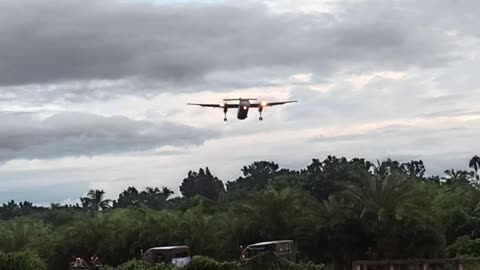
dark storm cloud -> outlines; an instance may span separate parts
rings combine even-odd
[[[155,123],[134,120],[124,117],[117,116],[113,117],[104,117],[87,113],[59,113],[44,119],[35,114],[29,113],[8,113],[2,112],[0,116],[3,130],[0,134],[0,161],[15,159],[39,159],[54,158],[66,156],[89,156],[107,154],[116,154],[126,152],[144,151],[164,146],[183,146],[198,145],[211,138],[215,137],[217,133],[207,130],[194,128],[169,122]]]
[[[259,79],[313,71],[316,79],[322,78],[343,67],[379,70],[384,68],[401,69],[413,66],[437,66],[450,60],[453,44],[440,30],[419,25],[410,14],[416,5],[398,7],[393,4],[372,5],[371,1],[355,5],[348,5],[338,14],[319,13],[309,14],[290,13],[274,14],[261,4],[234,5],[230,2],[214,4],[158,5],[123,3],[112,0],[87,0],[83,1],[57,0],[47,1],[20,0],[0,2],[0,85],[7,86],[17,85],[44,84],[73,81],[132,79],[137,82],[122,89],[106,89],[108,95],[123,94],[146,91],[172,91],[172,87],[186,91],[198,91],[200,86],[213,88],[228,85],[268,84],[268,79]],[[66,87],[61,91],[70,93],[100,96],[103,86],[90,87],[80,84],[78,88]],[[42,87],[43,95],[58,95],[63,93]],[[235,76],[237,72],[255,76],[243,77]]]

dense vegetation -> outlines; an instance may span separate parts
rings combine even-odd
[[[315,265],[311,263],[297,263],[291,262],[273,255],[274,254],[260,254],[248,260],[224,262],[218,262],[215,260],[207,257],[199,256],[194,256],[191,265],[185,270],[260,270],[325,270],[325,267],[320,265]],[[179,270],[182,268],[177,268],[171,265],[164,265],[166,264],[152,266],[141,260],[134,259],[116,267],[106,267],[102,270]]]
[[[47,270],[45,263],[43,261],[37,254],[29,252],[21,252],[1,253],[0,251],[0,269],[5,270]]]
[[[125,264],[139,263],[131,260],[140,258],[141,251],[153,246],[184,244],[191,246],[194,255],[200,255],[220,261],[233,261],[239,258],[241,246],[265,240],[293,239],[299,248],[299,261],[332,264],[338,269],[357,259],[392,259],[473,256],[480,256],[480,182],[479,178],[480,158],[475,155],[469,165],[471,171],[448,169],[443,176],[426,176],[423,161],[400,162],[388,160],[374,164],[362,159],[351,159],[329,157],[323,161],[315,159],[305,168],[298,171],[282,169],[274,162],[260,161],[242,168],[243,176],[231,181],[222,181],[213,175],[208,168],[189,172],[179,188],[183,197],[173,197],[170,188],[148,188],[142,191],[130,186],[113,201],[105,200],[103,190],[93,190],[76,205],[63,205],[53,204],[49,207],[38,207],[29,202],[7,202],[0,209],[0,251],[7,252],[29,251],[39,255],[48,265],[48,269],[65,269],[72,255],[88,258],[95,252],[104,263],[120,269],[130,269]]]

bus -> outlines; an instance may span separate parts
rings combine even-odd
[[[278,256],[294,262],[296,261],[296,251],[293,240],[279,240],[275,241],[262,242],[249,245],[242,251],[241,255],[241,259],[247,259],[255,256],[262,253],[267,252],[272,252]]]
[[[159,264],[161,263],[174,265],[178,267],[184,267],[190,265],[192,259],[190,247],[188,246],[162,246],[160,247],[154,247],[150,248],[142,254],[144,260],[152,264]]]

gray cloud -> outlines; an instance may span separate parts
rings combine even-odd
[[[143,151],[165,146],[185,146],[198,145],[216,136],[215,132],[167,122],[156,123],[135,120],[120,116],[106,117],[85,113],[58,113],[45,119],[34,113],[20,113],[2,112],[0,116],[3,130],[0,134],[0,160],[21,159],[37,159],[54,158],[66,156],[86,156]]]
[[[314,72],[316,79],[320,79],[348,65],[353,69],[402,69],[414,66],[428,67],[441,65],[451,60],[452,47],[456,45],[440,30],[419,25],[414,19],[415,5],[408,6],[391,4],[376,5],[367,0],[360,4],[340,6],[339,14],[319,13],[310,14],[290,13],[273,14],[262,4],[235,5],[231,2],[212,4],[169,5],[127,4],[112,0],[88,0],[84,1],[58,0],[43,2],[28,0],[4,1],[0,6],[0,31],[3,41],[0,45],[0,85],[7,86],[41,84],[42,95],[105,96],[165,91],[198,91],[200,86],[208,88],[268,84],[270,78],[280,78],[293,72]],[[102,85],[86,85],[81,82],[92,80],[125,80],[118,88]],[[70,85],[51,85],[60,82],[74,82]],[[254,75],[246,78],[245,74]]]
[[[41,186],[42,187],[36,186],[30,187],[26,185],[17,188],[13,190],[5,191],[0,191],[0,203],[4,203],[10,200],[23,201],[29,201],[33,202],[37,205],[42,205],[49,206],[53,202],[61,203],[63,201],[67,198],[73,198],[77,199],[84,195],[86,189],[88,190],[88,182],[70,182],[68,183],[57,183],[53,185]]]
[[[478,152],[479,122],[477,101],[480,97],[480,77],[474,72],[480,64],[478,14],[480,2],[467,0],[335,0],[333,11],[304,14],[299,12],[273,13],[258,1],[218,1],[210,4],[166,5],[136,4],[118,0],[48,0],[0,1],[0,106],[13,110],[59,111],[70,110],[88,111],[93,100],[99,114],[121,114],[139,118],[145,116],[153,121],[141,121],[123,117],[109,117],[80,113],[58,113],[48,117],[37,113],[0,113],[3,128],[0,134],[0,161],[15,159],[41,159],[33,161],[18,160],[4,165],[0,171],[0,187],[0,200],[12,198],[46,201],[77,197],[91,187],[100,187],[115,193],[128,185],[177,186],[188,170],[209,165],[227,179],[237,177],[242,166],[256,160],[269,159],[286,166],[303,167],[314,157],[322,159],[328,155],[366,158],[372,161],[389,157],[402,160],[424,159],[429,173],[440,173],[447,168],[465,168],[469,157]],[[275,99],[287,92],[300,103],[266,110],[264,122],[257,121],[258,111],[252,110],[249,120],[223,123],[221,111],[210,113],[218,122],[209,121],[206,111],[184,108],[184,101],[210,102],[213,95],[205,93],[193,97],[176,94],[208,91],[224,91],[228,95],[246,92]],[[181,122],[198,121],[194,126],[211,126],[218,130],[222,138],[194,151],[184,148],[218,136],[217,132],[163,122],[164,117]],[[63,193],[38,197],[33,193],[43,187],[49,188],[67,181],[79,183]],[[60,163],[41,160],[66,156],[91,156],[104,154],[109,156],[80,162],[67,160]],[[369,77],[377,71],[401,71],[402,78],[373,77],[363,86],[362,76]],[[149,97],[166,92],[170,93],[137,106],[133,97],[110,100],[120,95]],[[358,128],[393,123],[409,123],[413,126],[395,126],[358,133]],[[312,73],[312,81],[291,83],[287,78],[299,73]],[[324,135],[310,139],[309,135],[293,139],[292,132]],[[280,88],[241,89],[248,86],[279,86]],[[118,153],[128,153],[128,157],[119,158]]]
[[[393,126],[375,129],[362,133],[353,132],[341,135],[327,135],[313,137],[309,142],[315,144],[317,148],[322,149],[323,155],[333,154],[344,156],[351,158],[356,157],[363,157],[372,161],[390,158],[401,161],[408,161],[414,159],[420,159],[425,161],[428,174],[442,174],[445,169],[453,168],[462,169],[467,167],[469,158],[470,158],[479,151],[476,142],[480,132],[474,127],[479,124],[479,120],[466,121],[465,126],[451,127],[431,127],[405,126]]]
[[[394,79],[379,76],[373,77],[361,87],[356,86],[348,80],[348,76],[343,75],[333,79],[324,88],[324,92],[316,91],[309,86],[295,88],[290,92],[293,99],[302,101],[297,105],[289,107],[288,119],[296,121],[321,121],[321,125],[361,123],[422,117],[458,116],[475,115],[477,111],[476,104],[470,101],[480,98],[480,94],[472,90],[476,85],[471,85],[466,81],[463,85],[464,89],[446,87],[442,82],[443,78],[439,81],[437,73],[420,70],[407,71],[404,78]],[[456,75],[471,71],[467,70],[458,70],[448,74],[455,81]],[[441,75],[448,72],[442,70]]]
[[[469,130],[464,127],[452,127],[432,129],[433,128],[422,128],[406,125],[392,125],[380,128],[374,129],[364,133],[353,133],[342,135],[337,135],[329,136],[323,135],[312,138],[311,141],[316,142],[331,142],[366,141],[364,140],[372,141],[376,141],[380,139],[396,139],[401,137],[404,141],[406,138],[413,139],[417,138],[420,140],[427,137],[426,141],[432,142],[432,137],[438,137],[444,134],[451,136],[456,133],[461,134]]]

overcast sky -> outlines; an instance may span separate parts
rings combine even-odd
[[[188,171],[207,166],[223,181],[232,180],[241,174],[240,168],[256,160],[271,160],[283,167],[298,169],[308,165],[312,158],[324,159],[328,155],[366,158],[373,161],[391,158],[403,161],[423,159],[429,174],[438,174],[449,168],[465,168],[470,157],[480,153],[478,139],[480,135],[480,75],[480,1],[464,0],[260,0],[256,1],[206,0],[0,0],[0,184],[0,203],[9,200],[29,200],[39,204],[75,202],[92,188],[105,190],[111,199],[127,187],[168,186],[176,191]],[[296,99],[298,103],[266,109],[263,122],[258,122],[258,111],[252,110],[245,121],[235,119],[235,111],[228,111],[229,122],[224,123],[222,110],[185,106],[189,102],[219,103],[223,98],[251,97],[274,101]]]

